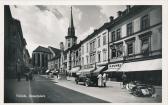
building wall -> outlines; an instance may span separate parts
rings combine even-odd
[[[106,64],[108,61],[108,30],[106,29],[104,30],[97,35],[97,44],[96,49],[97,47],[96,52],[96,59],[97,65],[104,64]],[[100,48],[98,44],[98,39],[100,38]],[[103,43],[103,39],[104,41],[103,36],[105,39],[105,43]],[[99,60],[99,56],[98,55],[100,52],[100,62]]]
[[[111,43],[112,41],[111,35],[113,31],[116,31],[116,29],[121,28],[121,39],[117,41],[113,42],[116,43],[116,44],[122,42],[123,44],[123,56],[127,56],[127,47],[126,40],[135,37],[134,50],[134,54],[138,54],[141,53],[141,41],[139,37],[139,35],[143,34],[149,31],[153,32],[152,33],[151,38],[151,49],[149,50],[153,51],[157,50],[161,50],[162,46],[161,45],[162,40],[161,29],[161,12],[161,7],[157,6],[155,7],[153,7],[149,8],[138,14],[136,14],[127,20],[123,21],[122,23],[118,24],[111,29],[109,33],[109,38]],[[148,14],[149,16],[150,24],[150,28],[146,30],[142,31],[141,30],[141,18]],[[127,37],[126,32],[127,34],[127,24],[129,23],[132,22],[133,24],[133,35]],[[123,57],[119,57],[116,59],[112,59],[112,51],[110,47],[109,49],[109,56],[112,62],[123,60]],[[111,44],[108,46],[112,46],[112,43]]]

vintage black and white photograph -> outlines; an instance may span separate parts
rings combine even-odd
[[[4,5],[4,103],[161,103],[162,101],[162,5]]]

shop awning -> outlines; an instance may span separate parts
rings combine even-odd
[[[162,70],[162,59],[154,59],[152,60],[139,61],[135,62],[125,63],[123,65],[118,71],[122,72],[126,72],[139,71],[149,71],[158,70]]]
[[[98,67],[93,73],[99,73],[106,67],[104,66],[100,66],[102,67]]]
[[[73,73],[75,73],[79,71],[80,69],[80,67],[74,67],[76,68],[72,68],[70,72]]]
[[[95,70],[95,68],[90,68],[88,69],[83,69],[77,72],[77,74],[89,74]]]

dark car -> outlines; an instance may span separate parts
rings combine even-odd
[[[77,75],[75,79],[76,84],[78,84],[82,82],[85,86],[98,86],[98,81],[97,76],[94,76],[90,74],[79,74],[81,75]]]
[[[126,86],[129,91],[135,96],[141,97],[144,96],[152,96],[155,92],[155,88],[151,85],[145,84],[139,81],[133,81],[129,83],[128,82],[127,86]]]

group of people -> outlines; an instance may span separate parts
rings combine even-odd
[[[106,73],[101,74],[101,73],[97,76],[98,80],[98,87],[106,87],[107,75]]]
[[[101,74],[101,73],[97,76],[98,80],[98,87],[106,87],[107,78],[107,74],[105,73]],[[126,88],[127,80],[127,76],[123,71],[122,78],[122,82],[123,84],[122,83],[123,88]]]

